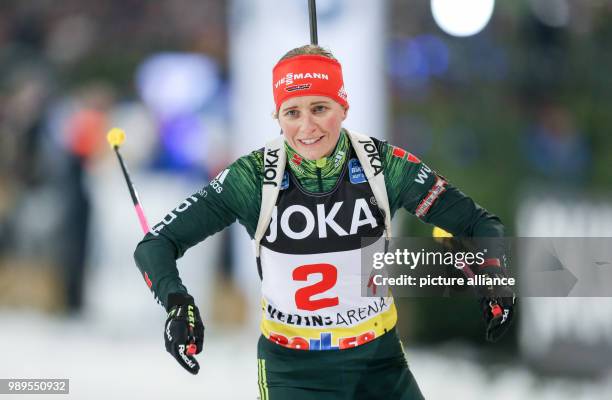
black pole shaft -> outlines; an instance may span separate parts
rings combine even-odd
[[[113,146],[114,149],[120,164],[121,168],[131,196],[133,203],[135,206],[139,204],[139,200],[137,194],[135,190],[128,171],[126,167],[122,157],[117,146]]]
[[[317,21],[316,12],[316,0],[309,0],[308,3],[309,12],[310,30],[310,40],[312,45],[318,45]]]

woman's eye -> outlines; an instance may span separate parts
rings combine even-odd
[[[315,113],[319,113],[324,111],[328,108],[326,106],[322,105],[318,105],[313,107],[313,112]]]
[[[296,117],[298,115],[298,111],[296,110],[289,110],[285,112],[285,116],[290,117]]]

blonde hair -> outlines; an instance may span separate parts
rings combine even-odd
[[[301,46],[290,50],[282,56],[279,62],[284,60],[290,58],[301,55],[320,55],[337,61],[333,54],[329,50],[317,45],[309,44],[307,45]]]

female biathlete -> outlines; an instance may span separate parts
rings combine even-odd
[[[146,235],[135,250],[135,260],[153,294],[168,312],[164,333],[166,348],[186,370],[195,374],[200,370],[194,355],[202,351],[204,327],[194,300],[180,279],[175,262],[187,249],[238,220],[254,240],[259,274],[262,281],[262,333],[258,345],[258,381],[261,400],[338,399],[419,399],[423,397],[409,369],[395,328],[397,315],[392,297],[366,297],[361,295],[361,260],[362,238],[390,237],[390,219],[401,206],[423,221],[440,227],[456,236],[477,237],[502,237],[504,230],[500,220],[476,204],[411,153],[382,141],[342,128],[350,106],[343,84],[341,65],[330,52],[316,45],[307,45],[289,51],[274,67],[272,84],[277,118],[283,134],[263,148],[237,159],[205,187],[182,202]],[[514,300],[505,298],[483,298],[481,304],[486,323],[487,338],[495,340],[506,330],[512,318]],[[479,272],[494,275],[504,267],[495,259]]]

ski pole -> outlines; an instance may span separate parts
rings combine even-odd
[[[109,144],[114,151],[116,155],[123,173],[131,198],[143,232],[146,235],[150,230],[148,222],[129,173],[119,150],[119,148],[125,140],[125,132],[119,128],[112,128],[107,134],[107,140]],[[193,329],[190,325],[188,328],[189,332],[190,342],[187,347],[187,355],[195,355],[197,348],[195,341],[193,331]]]
[[[114,128],[107,133],[107,140],[114,151],[117,157],[130,193],[131,198],[143,232],[145,234],[150,231],[149,225],[147,220],[130,176],[123,159],[120,153],[119,148],[125,140],[125,133],[122,129]]]
[[[308,0],[309,17],[310,29],[310,40],[312,45],[318,45],[317,19],[316,16],[316,0]]]

